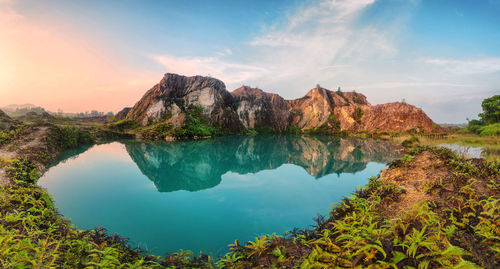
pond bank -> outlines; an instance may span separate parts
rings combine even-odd
[[[382,267],[428,265],[432,267],[450,267],[454,266],[495,268],[500,265],[498,250],[500,246],[499,216],[500,206],[500,164],[481,160],[466,160],[445,149],[419,147],[409,151],[407,155],[395,162],[378,177],[374,178],[352,198],[345,199],[332,210],[329,219],[318,219],[316,228],[309,230],[297,230],[286,236],[264,236],[248,243],[235,242],[226,256],[218,261],[217,266],[231,268],[263,267],[288,268],[297,267],[312,268],[322,268],[378,265]],[[52,201],[45,191],[34,184],[38,176],[33,173],[34,168],[21,162],[7,173],[18,182],[0,186],[0,239],[2,243],[0,267],[27,267],[31,266],[77,268],[88,266],[99,268],[122,267],[129,268],[136,267],[213,268],[216,263],[206,256],[194,258],[191,252],[180,251],[164,258],[152,257],[126,247],[126,241],[117,236],[109,237],[102,230],[90,231],[78,231],[72,228],[69,222],[58,215]],[[72,131],[64,131],[64,138],[68,135],[74,139],[42,139],[54,134],[47,131],[36,135],[41,143],[20,151],[19,155],[38,165],[37,171],[63,148],[79,140]],[[27,133],[11,141],[8,145],[29,144]],[[2,168],[12,165],[2,159]]]

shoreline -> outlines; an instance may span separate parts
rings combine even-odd
[[[376,227],[396,216],[403,218],[418,208],[431,215],[441,213],[439,207],[435,214],[432,204],[438,202],[428,191],[449,191],[451,187],[444,184],[436,177],[427,177],[433,174],[443,174],[440,178],[453,176],[449,166],[450,160],[470,166],[466,169],[475,169],[474,165],[495,167],[495,163],[461,159],[448,150],[433,148],[417,148],[382,171],[378,177],[374,178],[353,197],[338,204],[333,210],[329,218],[325,220],[318,220],[317,226],[311,230],[294,231],[285,237],[277,236],[266,236],[244,244],[237,242],[231,247],[231,251],[222,259],[217,262],[219,266],[229,268],[241,266],[290,266],[294,265],[323,266],[332,266],[341,259],[345,260],[343,265],[353,265],[370,264],[376,261],[390,261],[390,255],[394,260],[394,253],[387,253],[385,245],[367,247],[366,253],[326,260],[318,259],[326,251],[331,257],[339,254],[326,243],[321,241],[320,233],[329,233],[328,237],[334,245],[342,249],[346,247],[336,241],[339,237],[332,234],[339,227],[328,223],[338,223],[347,221],[352,213],[373,215],[377,221]],[[54,239],[52,247],[47,247],[53,258],[52,262],[64,267],[70,263],[83,265],[90,260],[101,263],[105,261],[110,265],[139,264],[143,267],[181,266],[196,268],[211,268],[216,264],[210,257],[203,255],[196,257],[191,252],[179,252],[163,258],[156,258],[144,254],[139,250],[130,249],[122,238],[106,236],[104,230],[84,231],[72,230],[71,225],[57,214],[52,202],[46,191],[29,182],[36,180],[55,157],[66,148],[64,136],[62,141],[50,141],[46,139],[51,127],[38,131],[36,139],[43,141],[42,145],[25,143],[35,148],[21,147],[20,155],[25,157],[34,152],[31,162],[36,163],[36,178],[30,178],[32,170],[24,172],[17,182],[0,186],[0,190],[9,198],[1,202],[4,212],[8,211],[9,205],[13,202],[12,197],[21,193],[36,193],[34,197],[41,195],[44,204],[39,209],[52,211],[49,223],[56,223],[65,229],[71,229],[74,237]],[[494,195],[489,198],[499,199],[498,185],[500,168],[492,171],[492,190],[486,183],[476,187],[468,179],[460,183],[458,190],[467,186],[478,191],[487,190]],[[87,246],[88,252],[69,260],[60,258],[66,254],[58,252],[59,245],[74,242]],[[462,248],[461,254],[446,258],[447,265],[470,264],[475,261],[463,260],[462,255],[473,255]],[[0,265],[18,264],[23,262],[15,255],[0,260]],[[10,229],[5,230],[5,215],[0,223],[10,239],[24,236]],[[48,241],[56,232],[42,229],[37,223],[35,230],[41,232]],[[352,203],[361,199],[372,209],[365,211]],[[107,249],[112,255],[107,258],[92,250],[102,248]],[[404,182],[413,181],[418,177],[428,178],[418,183],[419,188]],[[400,178],[419,169],[423,171],[420,175],[413,175],[404,181]],[[442,253],[447,249],[437,245],[435,250]],[[40,264],[47,266],[50,259],[41,259]],[[500,202],[495,202],[493,210],[499,211]],[[489,262],[496,264],[500,262],[498,257]],[[428,174],[431,168],[441,172]],[[408,256],[398,263],[398,267],[402,261],[414,259]],[[2,171],[6,166],[6,160],[2,160]],[[341,237],[340,243],[350,241]],[[48,153],[41,155],[44,146]],[[442,238],[452,243],[451,238]],[[111,246],[107,243],[103,246],[103,242],[112,242]],[[488,244],[500,245],[495,241]],[[25,141],[27,137],[22,137],[21,141]],[[429,161],[436,158],[441,161]],[[380,211],[376,208],[388,208]],[[50,145],[58,147],[49,149]],[[498,213],[492,216],[498,218]],[[7,228],[12,224],[7,222]],[[20,166],[21,171],[26,167]]]

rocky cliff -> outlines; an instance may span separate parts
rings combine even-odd
[[[236,111],[239,119],[245,128],[249,128],[253,129],[261,127],[267,127],[281,131],[286,129],[289,123],[290,107],[289,103],[280,96],[276,94],[268,93],[256,88],[251,88],[247,86],[243,86],[231,92],[237,104]]]
[[[166,122],[170,123],[175,127],[181,126],[184,122],[186,112],[194,106],[202,108],[202,114],[210,125],[214,125],[235,130],[240,130],[242,126],[236,114],[234,107],[235,101],[232,95],[227,91],[223,82],[215,78],[198,76],[188,77],[167,73],[162,80],[146,93],[139,102],[135,104],[127,114],[126,118],[136,120],[138,124],[144,126],[159,122]]]
[[[222,128],[226,130],[239,131],[246,129],[265,129],[281,132],[290,127],[304,131],[327,130],[338,131],[342,130],[355,131],[365,130],[372,131],[404,131],[414,128],[420,128],[426,131],[433,131],[436,127],[433,121],[420,109],[405,103],[391,103],[372,106],[364,95],[356,92],[331,91],[320,87],[310,90],[304,97],[293,100],[286,100],[276,94],[266,93],[260,89],[243,86],[229,93],[223,82],[214,78],[198,76],[188,77],[167,73],[160,82],[150,89],[138,103],[128,111],[126,109],[119,113],[121,117],[137,121],[140,125],[145,126],[159,122],[170,123],[174,128],[184,125],[186,114],[194,106],[201,108],[203,116],[208,124]]]

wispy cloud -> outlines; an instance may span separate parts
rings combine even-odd
[[[173,72],[191,76],[194,75],[204,75],[218,78],[229,84],[239,84],[244,83],[250,79],[265,75],[267,70],[262,67],[225,61],[218,57],[177,57],[169,55],[159,55],[150,57],[165,67],[166,72]]]
[[[495,58],[490,58],[470,59],[466,60],[462,59],[453,59],[435,58],[427,59],[423,60],[424,63],[440,67],[451,73],[459,75],[480,74],[485,74],[492,73],[500,71],[500,57],[493,57]]]
[[[151,57],[171,71],[187,74],[209,74],[220,77],[228,84],[228,88],[236,87],[243,83],[257,85],[270,90],[279,91],[286,97],[295,97],[304,94],[304,90],[329,77],[337,70],[346,67],[354,61],[361,61],[368,57],[379,57],[383,55],[393,55],[398,52],[396,48],[388,38],[388,34],[381,31],[374,27],[355,28],[354,23],[364,9],[372,4],[375,0],[324,0],[309,6],[301,6],[289,14],[285,23],[270,26],[257,36],[242,46],[248,51],[252,52],[251,60],[246,60],[242,63],[237,54],[216,52],[212,57],[187,57],[181,58],[170,55],[159,55]]]

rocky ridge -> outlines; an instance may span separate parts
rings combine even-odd
[[[427,131],[437,130],[438,126],[420,109],[410,104],[398,102],[372,106],[363,94],[355,92],[332,91],[319,87],[310,90],[304,97],[293,100],[287,100],[276,94],[264,92],[260,89],[243,86],[229,93],[223,82],[215,78],[198,76],[188,77],[175,74],[167,73],[160,82],[147,91],[143,98],[130,109],[126,108],[119,113],[120,117],[135,121],[142,126],[147,126],[159,122],[170,123],[174,128],[184,125],[186,113],[193,107],[202,107],[202,115],[210,125],[233,131],[240,131],[244,129],[265,129],[281,132],[291,127],[305,131],[313,131],[317,129],[338,131],[342,130],[353,131],[405,131],[415,128]]]

